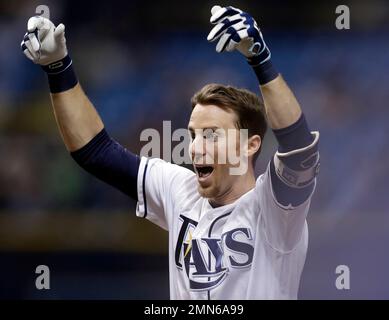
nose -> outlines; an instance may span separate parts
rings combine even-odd
[[[198,162],[198,160],[202,160],[206,154],[205,141],[202,137],[201,135],[197,135],[191,144],[191,153],[192,161],[194,162]]]

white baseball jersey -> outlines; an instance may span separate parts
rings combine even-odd
[[[308,236],[306,217],[309,208],[310,198],[298,207],[285,207],[279,204],[274,197],[269,166],[264,174],[258,177],[255,187],[233,203],[215,208],[210,205],[207,199],[200,196],[197,189],[197,179],[196,174],[185,168],[161,160],[142,157],[138,175],[138,193],[137,216],[145,218],[169,231],[169,243],[170,299],[297,299],[300,276],[304,265],[307,250]]]

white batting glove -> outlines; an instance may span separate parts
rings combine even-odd
[[[49,20],[41,16],[35,16],[28,19],[27,31],[21,44],[21,48],[26,57],[33,61],[35,63],[44,66],[46,66],[63,59],[68,53],[66,46],[65,31],[65,27],[61,22],[57,27]]]
[[[216,48],[216,52],[231,51],[236,49],[244,55],[248,59],[250,64],[262,64],[271,58],[271,54],[264,40],[261,32],[255,20],[247,13],[239,9],[230,6],[226,7],[214,6],[211,10],[211,15],[210,22],[215,25],[206,39],[211,42],[219,39]]]

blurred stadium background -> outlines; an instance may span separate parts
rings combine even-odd
[[[388,191],[389,166],[386,162],[389,156],[388,121],[389,79],[389,3],[385,1],[229,1],[157,2],[131,1],[0,1],[0,298],[31,299],[168,299],[167,234],[151,224],[135,217],[133,201],[82,171],[65,150],[56,127],[49,101],[48,88],[44,73],[23,56],[19,47],[28,19],[41,3],[49,6],[53,23],[65,22],[68,45],[81,83],[100,113],[110,134],[133,151],[139,152],[142,145],[138,139],[143,128],[162,128],[162,120],[172,120],[173,129],[185,127],[190,111],[189,99],[196,90],[211,81],[257,90],[255,76],[238,53],[216,55],[213,44],[207,44],[209,10],[213,4],[231,4],[250,12],[258,20],[277,66],[297,95],[312,128],[321,131],[321,173],[309,216],[310,244],[299,295],[301,299],[389,299],[389,253],[386,246],[389,242]],[[35,267],[42,264],[49,265],[51,272],[51,290],[39,291],[35,289]],[[351,268],[351,290],[340,291],[335,288],[335,267],[343,263]],[[351,30],[338,31],[335,27],[335,7],[340,4],[347,4],[351,11]],[[257,168],[258,174],[263,171],[277,145],[269,131]]]

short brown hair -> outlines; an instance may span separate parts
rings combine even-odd
[[[236,124],[238,129],[248,129],[248,136],[258,135],[261,137],[261,141],[263,142],[267,128],[266,114],[264,104],[258,96],[249,90],[238,88],[231,86],[226,86],[219,84],[208,84],[194,94],[191,100],[192,110],[197,104],[206,105],[215,105],[221,108],[233,111],[237,116],[238,120]],[[259,155],[261,148],[260,148],[253,158],[253,166],[256,160]]]

